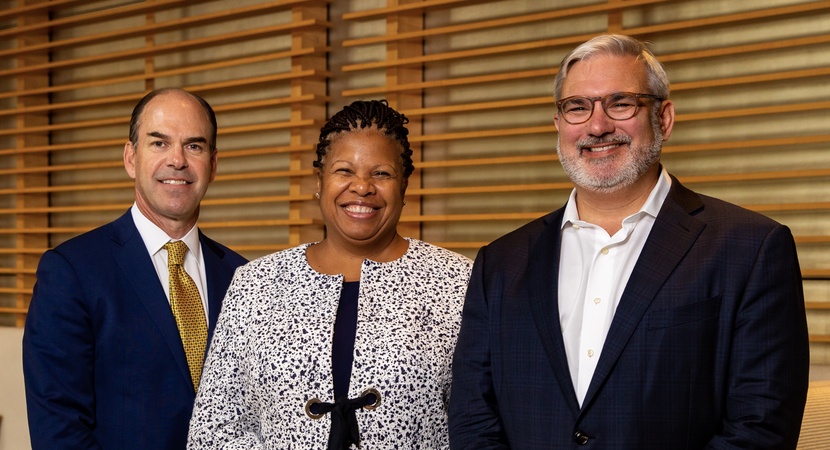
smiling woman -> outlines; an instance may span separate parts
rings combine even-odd
[[[326,441],[329,449],[370,448],[448,448],[447,416],[451,357],[460,324],[460,315],[472,264],[468,258],[416,239],[402,237],[397,230],[409,176],[413,170],[406,118],[382,101],[359,101],[336,113],[320,132],[316,163],[318,197],[327,235],[321,242],[305,244],[255,260],[240,270],[227,295],[200,386],[190,432],[189,448],[223,448],[228,442],[244,448],[277,448],[291,442],[293,448],[320,448]]]

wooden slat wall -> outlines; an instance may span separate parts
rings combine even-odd
[[[22,323],[38,257],[44,249],[117,216],[129,206],[133,194],[120,162],[130,108],[148,88],[179,85],[201,94],[215,106],[219,119],[220,173],[205,199],[200,226],[211,236],[252,257],[321,237],[311,166],[317,130],[326,117],[357,98],[385,98],[409,116],[417,169],[411,181],[401,231],[472,256],[479,246],[563,204],[572,186],[556,161],[552,85],[559,59],[578,43],[604,32],[623,32],[648,40],[669,71],[678,115],[674,135],[664,151],[665,166],[690,187],[764,213],[792,227],[798,243],[814,342],[830,341],[830,263],[827,250],[830,246],[830,37],[830,1],[766,0],[743,2],[724,0],[579,0],[571,1],[399,0],[186,2],[167,0],[122,3],[111,1],[16,1],[0,14],[0,180],[0,281],[0,311]]]
[[[319,238],[322,226],[311,209],[313,189],[307,186],[311,172],[310,160],[320,125],[326,117],[327,94],[328,12],[325,0],[286,0],[246,2],[158,0],[154,1],[10,1],[0,15],[0,60],[9,61],[0,66],[0,159],[0,236],[3,265],[0,269],[0,314],[4,324],[22,326],[34,279],[34,271],[42,251],[78,234],[114,219],[128,209],[133,200],[132,185],[123,168],[122,157],[132,106],[149,90],[161,87],[183,87],[205,97],[215,108],[219,124],[219,173],[206,198],[200,226],[209,234],[251,257]]]

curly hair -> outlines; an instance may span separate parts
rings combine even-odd
[[[331,144],[337,135],[359,129],[375,127],[386,136],[396,142],[400,148],[404,172],[404,180],[408,179],[414,168],[412,157],[413,152],[407,137],[409,132],[405,125],[410,121],[405,116],[388,106],[388,102],[385,100],[355,101],[334,115],[330,119],[321,129],[316,151],[318,159],[312,164],[317,168],[323,168],[323,159],[330,149]]]

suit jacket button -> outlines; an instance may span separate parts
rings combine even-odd
[[[576,444],[581,445],[585,445],[587,444],[589,440],[589,436],[583,432],[581,431],[576,431],[574,434],[573,439]]]

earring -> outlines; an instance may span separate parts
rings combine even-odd
[[[313,195],[317,198],[315,199],[320,199],[320,194],[321,193],[317,192]]]
[[[403,201],[403,206],[405,206],[407,204],[406,201]]]

